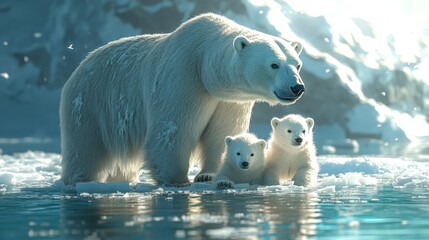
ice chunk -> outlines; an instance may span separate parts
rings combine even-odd
[[[356,228],[356,229],[360,227],[360,222],[356,220],[353,220],[349,222],[348,225],[350,228]]]
[[[8,80],[10,76],[9,75],[7,72],[2,72],[4,73],[0,73],[0,76],[7,80],[7,78]]]
[[[318,189],[317,192],[317,193],[322,194],[334,194],[336,191],[335,186],[326,186],[328,187],[323,187]]]
[[[194,177],[199,173],[200,169],[198,166],[199,165],[195,165],[191,166],[188,172],[188,175],[192,177]]]
[[[119,192],[123,193],[130,192],[129,182],[113,182],[109,183],[89,182],[81,182],[76,184],[76,191],[78,194],[85,193],[114,193]]]
[[[0,184],[9,185],[13,185],[15,183],[14,179],[13,174],[9,173],[0,173]]]
[[[372,161],[366,159],[354,158],[355,159],[348,158],[344,158],[326,159],[320,158],[321,168],[320,172],[328,174],[337,174],[351,172],[358,172],[370,174],[379,173],[381,172],[379,165]]]
[[[206,231],[207,235],[213,238],[225,239],[230,238],[234,236],[238,233],[238,230],[234,228],[230,227],[223,227],[225,228],[210,229]]]
[[[340,174],[337,176],[333,175],[320,179],[319,186],[323,188],[323,187],[334,186],[339,189],[345,187],[350,187],[371,186],[376,186],[378,182],[376,178],[374,177],[362,174],[363,173],[349,172],[351,173]]]
[[[159,188],[157,190],[156,186],[150,184],[142,183],[138,183],[132,186],[131,185],[133,193],[134,192],[152,192],[161,191],[161,194],[163,190]]]

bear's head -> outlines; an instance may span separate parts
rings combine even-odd
[[[271,121],[272,129],[273,129],[272,136],[273,139],[276,143],[285,148],[291,148],[289,147],[300,148],[305,147],[308,143],[312,141],[312,132],[314,124],[314,120],[311,118],[305,118],[300,115],[290,114],[281,119],[277,118],[273,118]]]
[[[232,43],[235,51],[235,56],[232,64],[235,64],[236,70],[235,77],[241,83],[237,83],[242,87],[243,98],[249,97],[261,101],[267,102],[271,105],[279,104],[286,105],[295,103],[302,95],[305,89],[304,83],[299,74],[302,64],[299,55],[304,47],[298,42],[289,42],[277,37],[266,35],[259,37],[254,37],[250,39],[244,36],[237,36]]]
[[[250,170],[248,169],[262,168],[264,161],[264,151],[266,146],[266,142],[261,139],[257,139],[254,135],[248,134],[244,134],[233,137],[234,136],[226,136],[225,141],[227,147],[226,154],[226,161],[229,161],[225,164],[229,164],[233,167],[245,171]]]

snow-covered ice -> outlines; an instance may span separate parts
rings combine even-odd
[[[0,154],[0,192],[17,191],[30,191],[75,192],[79,194],[86,192],[91,193],[142,192],[163,191],[214,191],[215,189],[211,184],[199,183],[194,183],[190,186],[180,188],[155,186],[142,174],[141,183],[133,184],[126,182],[102,183],[91,182],[87,183],[78,183],[76,187],[64,185],[59,179],[61,174],[60,155],[52,153],[30,152],[18,153],[12,155]],[[429,188],[429,161],[416,161],[398,158],[364,157],[319,156],[320,170],[318,182],[317,192],[324,193],[339,191],[350,188],[379,188],[383,187],[404,188]],[[291,192],[314,191],[314,188],[306,188],[294,186],[292,182],[286,182],[278,186],[249,186],[249,184],[238,184],[233,191],[248,190],[266,192],[287,191]],[[189,177],[191,181],[199,169],[195,166],[189,170]]]

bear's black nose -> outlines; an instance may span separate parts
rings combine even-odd
[[[299,84],[297,85],[296,85],[292,87],[291,88],[292,93],[297,97],[301,96],[304,93],[305,89],[304,85],[300,84]]]
[[[243,168],[247,168],[249,166],[249,162],[245,161],[241,163],[241,164]]]
[[[298,143],[302,143],[303,139],[300,137],[299,137],[294,140]]]

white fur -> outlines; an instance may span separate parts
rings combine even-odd
[[[143,35],[120,39],[103,46],[89,54],[71,76],[63,88],[60,109],[62,148],[62,180],[69,185],[81,181],[114,181],[118,180],[137,181],[143,161],[151,171],[152,177],[160,184],[189,184],[187,175],[190,161],[200,159],[201,175],[216,172],[219,168],[226,134],[237,134],[248,129],[252,108],[255,101],[265,101],[271,104],[293,104],[299,97],[294,96],[290,89],[297,84],[303,84],[296,67],[301,61],[298,56],[299,51],[285,40],[246,28],[226,18],[213,14],[203,14],[186,22],[171,33],[165,34]],[[270,66],[271,62],[277,62],[281,67],[274,70]],[[275,97],[274,90],[280,94],[285,100]],[[242,41],[234,43],[234,39]]]
[[[296,186],[310,186],[317,183],[317,177],[319,170],[316,154],[316,149],[313,142],[312,132],[315,121],[311,118],[305,118],[299,115],[290,114],[281,119],[273,118],[271,122],[273,130],[270,138],[268,142],[268,147],[266,155],[266,162],[263,179],[262,183],[266,185],[277,185],[287,180],[292,180]],[[295,139],[302,138],[302,143],[299,145]]]
[[[244,133],[233,137],[228,136],[225,140],[226,146],[226,150],[223,156],[222,161],[223,163],[218,173],[214,178],[215,185],[224,186],[226,185],[231,186],[235,183],[241,183],[258,184],[260,183],[264,167],[264,153],[266,145],[265,141],[256,137],[255,135],[248,133]],[[248,169],[243,168],[243,162],[248,162]]]

